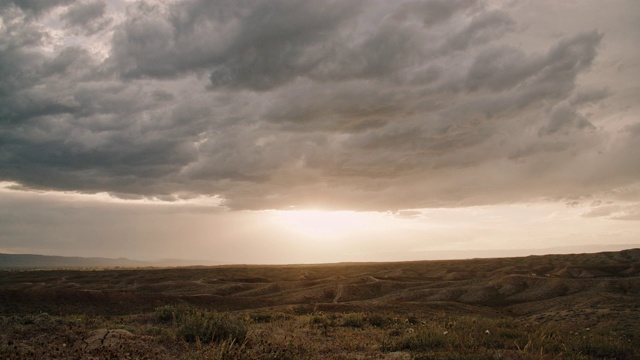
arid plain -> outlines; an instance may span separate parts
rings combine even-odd
[[[533,256],[528,257],[414,262],[263,266],[244,265],[161,269],[74,269],[3,271],[0,276],[0,358],[115,358],[282,359],[566,359],[637,359],[640,352],[640,248],[625,251],[590,254]]]

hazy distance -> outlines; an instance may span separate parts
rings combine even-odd
[[[140,259],[197,259],[230,263],[288,263],[417,260],[460,256],[450,254],[525,255],[561,248],[584,252],[640,246],[640,87],[636,81],[640,72],[639,26],[640,6],[636,1],[473,1],[463,0],[357,1],[131,1],[6,1],[0,5],[0,253],[15,253]]]

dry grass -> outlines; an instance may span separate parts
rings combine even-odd
[[[339,265],[199,268],[193,269],[4,272],[0,278],[0,359],[82,358],[159,359],[560,359],[640,359],[640,279],[640,251],[616,253],[461,261]]]
[[[249,313],[211,313],[205,310],[190,308],[181,317],[177,316],[168,321],[159,315],[165,312],[167,308],[161,308],[155,313],[113,318],[98,317],[50,316],[46,314],[2,317],[3,330],[0,342],[0,359],[55,358],[92,358],[225,359],[350,359],[354,358],[373,359],[393,358],[397,356],[418,359],[470,359],[474,358],[537,359],[637,359],[640,353],[635,341],[623,335],[591,329],[576,330],[562,325],[539,324],[513,319],[498,319],[479,316],[441,314],[417,314],[401,317],[390,317],[384,326],[372,325],[373,316],[360,313],[281,314],[266,321],[253,319]],[[97,329],[127,329],[131,336],[93,347],[87,346]],[[194,317],[234,320],[220,324],[231,328],[225,336],[212,336],[210,324],[206,321],[190,323]],[[238,336],[232,334],[236,326],[238,321],[247,332]],[[191,324],[189,329],[191,336],[185,336],[184,324]]]

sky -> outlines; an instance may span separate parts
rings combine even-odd
[[[640,247],[640,101],[640,3],[635,0],[582,1],[358,0],[231,0],[137,1],[7,0],[0,2],[0,252],[80,256],[125,257],[146,260],[169,258],[208,260],[224,263],[293,263],[416,260]]]

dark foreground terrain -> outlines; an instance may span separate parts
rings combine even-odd
[[[0,359],[100,358],[268,359],[640,359],[640,249],[595,254],[537,256],[513,258],[394,263],[281,266],[232,266],[162,269],[0,271]]]

